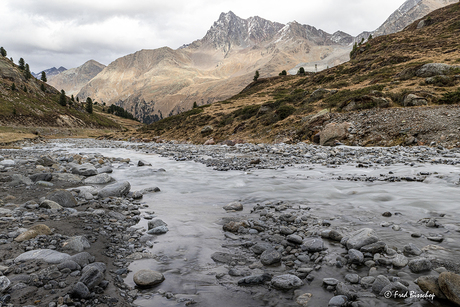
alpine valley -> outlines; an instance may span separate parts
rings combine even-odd
[[[349,54],[354,43],[368,38],[370,34],[377,36],[397,32],[416,20],[436,9],[458,1],[454,0],[408,0],[385,21],[379,28],[372,32],[364,32],[355,37],[341,31],[330,34],[312,26],[300,24],[294,21],[285,25],[258,17],[240,18],[232,12],[222,13],[203,38],[186,45],[176,50],[167,47],[151,50],[141,50],[115,60],[106,67],[94,61],[90,61],[78,68],[69,70],[50,78],[49,84],[59,89],[64,89],[67,94],[78,94],[80,100],[90,96],[94,100],[108,105],[115,104],[124,108],[144,123],[151,123],[163,118],[191,109],[193,104],[202,105],[224,100],[238,93],[251,82],[256,70],[260,72],[261,77],[277,76],[283,70],[288,70],[290,74],[295,74],[301,65],[307,71],[321,70],[338,65],[349,60]]]

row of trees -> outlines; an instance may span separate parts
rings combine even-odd
[[[113,114],[120,117],[129,119],[134,120],[136,120],[136,118],[129,112],[120,107],[113,104],[108,108],[107,113]]]
[[[66,107],[68,103],[68,100],[65,92],[62,88],[59,99],[59,104],[62,106]],[[93,102],[91,98],[89,97],[87,97],[85,105],[85,109],[89,114],[93,113]],[[75,102],[79,103],[79,99],[77,96],[76,100],[72,94],[70,98],[69,106],[72,106]]]

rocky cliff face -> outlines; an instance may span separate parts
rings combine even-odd
[[[101,64],[93,60],[91,60],[78,67],[66,70],[54,76],[48,77],[48,84],[49,84],[58,89],[64,89],[67,95],[76,95],[81,89],[84,86],[93,78],[105,68],[105,65]]]

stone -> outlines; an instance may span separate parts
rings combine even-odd
[[[413,255],[418,256],[422,254],[422,250],[416,246],[412,243],[407,244],[409,245],[405,245],[403,250],[405,254],[409,255]]]
[[[293,234],[286,236],[287,241],[295,244],[302,244],[303,242],[303,238],[301,236]]]
[[[408,293],[409,289],[406,286],[399,282],[391,282],[391,283],[385,286],[379,293],[380,296],[388,295],[388,293]]]
[[[311,299],[313,295],[310,293],[304,293],[297,297],[296,302],[299,305],[303,307],[307,307],[309,306],[308,304]]]
[[[50,228],[46,225],[42,224],[39,224],[32,227],[26,231],[22,233],[14,239],[17,242],[21,242],[32,239],[39,235],[49,235],[52,233]]]
[[[73,255],[67,259],[74,261],[82,267],[84,267],[89,264],[95,261],[95,257],[90,254],[87,252],[80,252],[80,253]]]
[[[0,165],[6,167],[12,167],[16,165],[16,162],[14,160],[6,159],[1,161],[0,160]]]
[[[427,276],[422,276],[418,278],[415,282],[425,294],[427,292],[434,294],[436,298],[441,299],[447,299],[447,298],[442,291],[439,285],[438,278],[437,276],[429,275]]]
[[[82,252],[83,250],[91,247],[89,241],[83,236],[74,236],[64,241],[62,246],[64,250],[72,250],[78,252]]]
[[[139,160],[137,165],[140,167],[145,166],[151,166],[153,165],[145,161]]]
[[[408,262],[409,269],[414,273],[419,273],[425,271],[430,271],[432,268],[432,264],[428,259],[424,258],[420,258],[418,259],[414,259]]]
[[[16,263],[25,261],[36,260],[41,260],[51,264],[57,264],[62,262],[71,258],[72,257],[68,254],[49,249],[39,249],[37,250],[33,250],[23,253],[17,257],[15,258],[14,262]]]
[[[226,263],[228,264],[234,262],[245,262],[248,260],[243,256],[222,252],[216,252],[211,255],[211,259],[212,259],[216,262]]]
[[[104,184],[109,183],[115,181],[115,179],[106,173],[102,173],[91,177],[89,177],[83,180],[83,183],[86,184]]]
[[[360,249],[361,252],[366,253],[376,254],[377,253],[382,253],[385,249],[386,245],[387,244],[382,241],[379,241],[362,247]]]
[[[428,103],[426,99],[413,94],[409,94],[404,98],[403,105],[406,106],[418,106],[427,105]]]
[[[56,202],[54,201],[45,199],[41,203],[40,201],[39,207],[41,208],[52,209],[61,210],[64,208]]]
[[[349,251],[348,249],[348,254],[350,263],[358,264],[362,264],[364,261],[364,257],[363,253],[355,249],[350,249]]]
[[[59,190],[46,194],[46,199],[53,201],[57,203],[61,206],[67,208],[73,208],[77,206],[78,206],[78,204],[75,198],[72,194],[72,193],[66,190]]]
[[[337,279],[333,278],[323,278],[323,280],[322,281],[324,285],[329,286],[335,287],[340,282]]]
[[[272,249],[272,245],[269,243],[261,242],[254,245],[250,248],[254,253],[258,255],[262,254],[265,250],[270,249]]]
[[[107,173],[112,173],[113,171],[112,167],[108,166],[104,166],[102,167],[98,169],[97,168],[98,174]]]
[[[243,205],[239,202],[233,202],[224,206],[223,209],[227,211],[242,211],[243,209]]]
[[[48,156],[42,156],[36,161],[37,165],[41,165],[46,167],[50,167],[57,163],[55,160]]]
[[[449,72],[456,68],[458,68],[458,66],[452,66],[447,64],[441,63],[427,63],[429,64],[424,64],[421,68],[416,71],[416,75],[419,77],[430,77],[440,75],[444,75],[449,74]]]
[[[224,224],[223,226],[223,230],[225,231],[234,232],[239,232],[237,231],[241,228],[239,227],[245,227],[247,226],[246,223],[239,221],[240,222],[235,221],[231,221],[229,222]]]
[[[260,259],[261,263],[267,266],[280,264],[279,263],[281,262],[281,257],[282,257],[281,253],[274,249],[270,249],[266,250],[261,254]]]
[[[137,286],[142,287],[151,287],[156,285],[159,284],[165,280],[165,277],[159,272],[151,270],[144,269],[137,272],[133,275],[133,280]]]
[[[154,219],[148,222],[148,228],[149,230],[160,226],[167,226],[167,222],[166,224],[163,220],[159,219]]]
[[[384,288],[391,283],[389,279],[386,276],[382,275],[378,275],[375,279],[372,285],[372,291],[375,293],[380,293],[382,290]]]
[[[271,274],[267,273],[263,273],[265,274],[258,275],[248,276],[238,280],[238,285],[242,286],[247,285],[252,285],[263,284],[266,282],[271,280],[272,278]]]
[[[0,276],[0,293],[2,293],[6,291],[10,286],[11,285],[11,281],[5,276]]]
[[[378,237],[375,235],[375,231],[373,229],[367,228],[363,228],[361,229],[356,231],[352,233],[347,241],[346,246],[349,249],[355,249],[359,250],[364,246],[374,243],[378,241]]]
[[[405,267],[408,263],[408,258],[401,254],[397,254],[394,258],[391,259],[392,261],[393,266],[399,268]]]
[[[91,290],[101,282],[104,278],[104,273],[98,268],[93,266],[83,272],[79,281],[86,285],[90,290]]]
[[[324,243],[322,239],[320,238],[308,238],[306,239],[305,239],[302,246],[301,245],[302,250],[310,252],[319,252],[324,250]]]
[[[352,284],[355,284],[359,282],[359,275],[357,274],[346,274],[345,276],[345,280]]]
[[[333,306],[336,307],[345,306],[346,302],[347,304],[348,298],[344,295],[340,295],[332,297],[328,303],[328,306],[333,307]]]
[[[61,270],[66,268],[72,271],[81,270],[81,266],[79,264],[72,260],[65,260],[57,265],[57,267],[60,271]]]
[[[294,275],[288,274],[283,274],[285,275],[280,275],[272,278],[271,283],[272,286],[278,289],[284,290],[288,290],[300,287],[304,284],[303,283],[301,279]]]
[[[208,125],[205,126],[201,129],[200,133],[204,136],[208,135],[214,131],[214,128],[212,126]]]
[[[71,168],[71,173],[74,174],[88,177],[89,176],[94,176],[98,174],[98,172],[94,165],[93,165],[89,163],[85,163],[87,164],[78,165],[74,165],[72,169]]]
[[[91,297],[91,293],[87,286],[83,283],[81,282],[77,282],[71,289],[69,293],[70,295],[70,297],[75,298],[87,299]]]
[[[39,174],[34,174],[28,177],[35,183],[38,181],[44,181],[48,182],[52,180],[53,177],[51,173],[37,173]]]
[[[438,280],[439,286],[441,290],[448,299],[449,301],[453,302],[458,305],[460,305],[460,275],[450,272],[443,272],[439,275]]]
[[[148,231],[147,233],[150,234],[163,234],[168,232],[170,230],[166,227],[168,226],[160,226],[153,228]]]
[[[345,122],[343,123],[331,123],[327,124],[321,132],[320,135],[320,145],[325,146],[331,146],[335,145],[337,140],[338,141],[344,139],[347,137],[353,125],[351,123]]]
[[[122,197],[128,194],[130,190],[131,186],[129,182],[128,181],[124,181],[118,183],[112,184],[105,187],[98,192],[98,196],[101,198],[111,197]]]
[[[81,181],[86,177],[68,173],[53,173],[53,181],[65,181],[67,182],[76,184],[81,182]]]

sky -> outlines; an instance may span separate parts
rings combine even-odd
[[[174,49],[202,38],[217,19],[221,13],[231,11],[243,19],[255,16],[285,24],[292,21],[310,25],[330,33],[340,30],[352,35],[357,35],[362,32],[376,30],[405,0],[269,0],[259,1],[237,0],[66,0],[3,0],[0,9],[0,44],[16,64],[21,57],[30,65],[31,71],[38,73],[45,69],[63,66],[68,69],[77,67],[92,59],[106,65],[118,58],[142,49],[154,49],[166,46]]]

